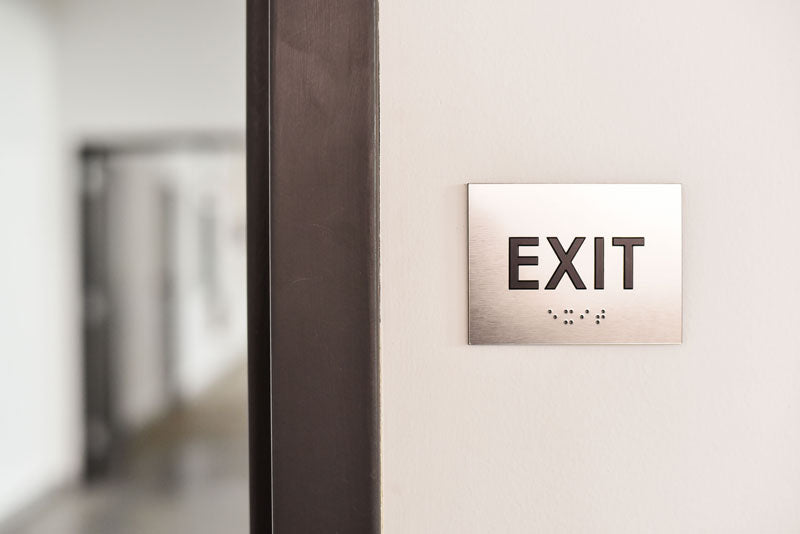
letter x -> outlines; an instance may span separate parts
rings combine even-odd
[[[575,256],[585,240],[585,237],[576,237],[566,252],[563,249],[557,237],[548,237],[547,239],[558,258],[560,263],[545,287],[546,291],[555,289],[565,273],[568,275],[575,288],[583,290],[587,288],[586,287],[572,263]]]

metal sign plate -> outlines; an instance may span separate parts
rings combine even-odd
[[[469,344],[591,344],[632,343],[681,344],[682,310],[682,263],[681,186],[677,184],[638,185],[574,184],[469,184]]]

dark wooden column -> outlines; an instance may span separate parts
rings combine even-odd
[[[378,342],[378,235],[376,9],[374,0],[248,0],[248,78],[247,82],[249,359],[251,474],[251,533],[377,533],[379,529]]]

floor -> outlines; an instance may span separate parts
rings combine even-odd
[[[244,369],[239,369],[216,386],[198,401],[162,421],[131,445],[131,451],[121,473],[115,480],[81,489],[66,490],[33,507],[4,529],[0,529],[0,534],[245,534],[248,530],[246,375]]]

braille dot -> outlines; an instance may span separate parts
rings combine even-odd
[[[605,319],[605,315],[602,315],[601,318],[604,319]]]
[[[600,321],[598,320],[596,320],[596,324],[600,324]]]
[[[573,320],[571,320],[570,319],[569,324],[573,324]]]
[[[568,321],[565,320],[564,323],[565,325],[568,324]]]
[[[596,315],[596,319],[599,319],[600,317],[600,315]]]
[[[580,319],[584,319],[584,315],[582,313],[580,316]]]
[[[589,314],[589,310],[588,309],[584,311],[586,312],[584,313]]]
[[[548,309],[547,313],[550,314],[552,314],[552,310],[550,309]]]
[[[568,310],[565,309],[564,312],[566,315],[568,312]]]
[[[570,309],[569,312],[570,314],[574,313],[572,309]]]
[[[557,319],[558,316],[557,315],[553,315],[553,318],[556,319]]]
[[[603,310],[602,308],[601,313],[603,313],[604,315],[605,311],[604,308]]]

